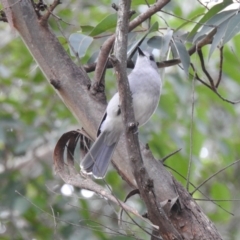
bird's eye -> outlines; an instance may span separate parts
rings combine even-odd
[[[154,61],[154,57],[151,55],[150,54],[149,59],[152,61]]]

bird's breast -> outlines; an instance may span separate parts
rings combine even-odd
[[[138,122],[140,126],[146,123],[155,111],[158,105],[160,94],[161,93],[154,92],[156,93],[151,93],[142,92],[138,93],[135,93],[133,96],[133,105],[135,117],[135,120]]]

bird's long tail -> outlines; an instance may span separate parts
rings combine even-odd
[[[82,171],[88,173],[92,173],[95,178],[103,178],[105,175],[113,153],[115,148],[117,144],[117,142],[113,143],[112,145],[108,146],[105,141],[106,133],[102,132],[98,137],[89,151],[82,161],[80,165]]]

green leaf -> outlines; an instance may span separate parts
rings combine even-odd
[[[117,21],[117,14],[111,14],[109,15],[105,18],[90,32],[89,36],[95,36],[107,31],[108,30],[116,27]]]
[[[173,31],[170,29],[168,29],[166,33],[163,37],[161,52],[161,57],[164,61],[165,60],[169,49],[170,43],[172,39]]]
[[[217,13],[224,9],[225,8],[229,5],[232,4],[232,0],[224,0],[223,2],[214,6],[203,16],[199,22],[201,24],[196,24],[196,25],[193,29],[189,34],[189,37],[193,37],[198,30],[202,25],[203,24],[206,22]]]
[[[81,27],[81,32],[86,33],[90,32],[95,28],[92,26],[88,25],[79,26]]]
[[[100,51],[95,51],[97,52],[94,52],[88,60],[87,64],[88,62],[88,64],[96,62],[98,56]]]
[[[236,15],[230,19],[227,30],[223,39],[223,44],[227,43],[228,41],[240,31],[240,14],[238,14]]]
[[[161,36],[154,36],[150,38],[147,42],[148,45],[153,48],[160,49],[161,49],[162,44],[163,40]]]
[[[29,203],[24,199],[17,197],[19,198],[16,198],[14,205],[14,210],[18,212],[20,214],[24,214],[29,208]]]
[[[229,20],[224,22],[217,28],[217,33],[215,35],[210,49],[208,58],[210,58],[212,54],[221,41],[223,37],[224,36],[228,26]]]
[[[132,6],[142,5],[146,5],[146,0],[136,0],[132,1],[132,5],[131,3]],[[154,0],[148,0],[147,3],[149,4],[153,4],[157,2]]]
[[[158,30],[159,27],[158,22],[155,22],[149,29],[146,34],[132,45],[128,51],[128,57],[132,55],[132,53],[136,48],[136,47],[142,43],[149,33],[153,32],[157,30]]]
[[[93,39],[93,38],[86,35],[85,35],[78,33],[74,33],[70,35],[69,40],[71,46],[70,47],[70,54],[75,57],[77,53],[80,58],[84,56],[85,56],[87,50],[91,43],[92,43]]]
[[[229,11],[225,11],[218,14],[214,16],[207,22],[206,21],[206,25],[202,27],[202,28],[194,37],[193,42],[194,42],[201,36],[202,36],[207,33],[211,31],[215,27],[219,26],[221,24],[225,21],[228,21],[231,17],[235,15],[237,11],[235,10],[231,10]]]
[[[178,58],[179,56],[176,46],[174,42],[171,42],[170,47],[171,47],[172,57],[174,58]]]
[[[148,34],[152,32],[157,31],[159,28],[159,23],[158,22],[154,22],[154,23],[150,28],[148,31]]]
[[[194,20],[195,22],[195,19],[203,15],[202,13],[200,14],[199,14],[189,19],[189,21],[187,21],[180,25],[175,31],[176,33],[178,31],[185,26],[193,22]]]
[[[66,51],[68,48],[68,43],[65,37],[60,36],[59,38],[58,36],[58,39],[61,44],[64,48]]]
[[[184,71],[188,79],[189,71],[190,61],[190,57],[187,50],[186,49],[185,45],[182,42],[175,39],[174,42],[176,46],[179,56],[180,59],[182,63]]]

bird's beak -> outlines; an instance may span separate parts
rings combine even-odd
[[[145,55],[141,49],[139,48],[141,47],[137,47],[139,55],[141,56],[145,56]]]

